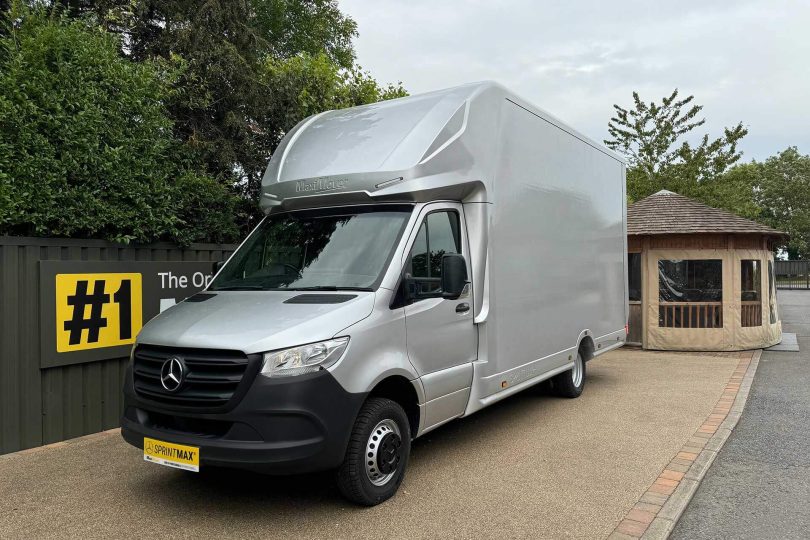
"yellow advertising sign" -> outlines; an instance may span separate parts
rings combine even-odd
[[[133,343],[142,326],[142,275],[138,273],[95,273],[91,274],[56,274],[56,347],[58,352],[65,352],[119,346]]]

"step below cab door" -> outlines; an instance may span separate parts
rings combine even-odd
[[[454,203],[433,203],[425,206],[420,214],[420,223],[410,238],[410,246],[403,262],[403,282],[410,290],[405,308],[408,357],[421,376],[426,398],[422,432],[463,414],[468,402],[472,377],[472,363],[477,357],[477,333],[473,320],[473,303],[471,282],[458,299],[447,299],[442,296],[441,281],[442,257],[446,254],[455,253],[463,255],[466,261],[468,280],[470,275],[469,252],[462,205]]]

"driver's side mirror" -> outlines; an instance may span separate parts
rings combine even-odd
[[[441,266],[441,280],[442,298],[453,300],[459,298],[468,282],[467,268],[465,259],[462,254],[451,253],[442,255]]]
[[[215,274],[225,265],[224,261],[214,261],[212,265],[212,273]]]

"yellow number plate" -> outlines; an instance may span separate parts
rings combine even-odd
[[[199,459],[200,455],[199,448],[171,443],[149,438],[144,438],[144,460],[155,463],[171,467],[195,472],[199,472]]]

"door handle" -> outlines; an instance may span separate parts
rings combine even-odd
[[[462,314],[466,313],[470,310],[470,306],[469,304],[465,302],[466,303],[461,303],[457,305],[455,309],[456,313]]]

